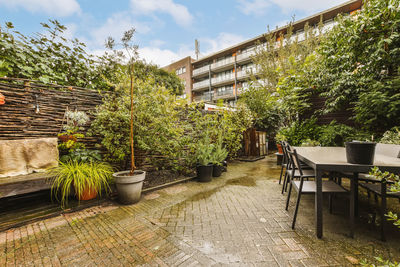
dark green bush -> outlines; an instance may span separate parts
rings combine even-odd
[[[300,146],[301,144],[309,139],[314,140],[318,140],[320,133],[320,127],[316,124],[317,118],[312,118],[301,121],[296,121],[291,124],[291,126],[287,127],[281,128],[278,133],[286,137],[286,139],[291,145],[296,146]]]

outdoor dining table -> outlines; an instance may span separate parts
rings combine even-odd
[[[358,201],[358,173],[368,173],[373,166],[377,166],[383,171],[387,171],[396,173],[400,173],[400,158],[392,157],[380,154],[375,154],[374,164],[372,165],[352,164],[347,162],[346,155],[346,151],[344,147],[295,147],[299,158],[303,162],[314,169],[315,173],[316,186],[315,203],[315,218],[316,234],[318,238],[322,238],[323,234],[323,219],[322,206],[323,202],[322,185],[322,176],[324,172],[337,172],[354,173],[350,178],[350,233],[352,238],[354,236],[355,222],[355,218]]]

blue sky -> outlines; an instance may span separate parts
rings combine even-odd
[[[140,57],[159,65],[163,66],[183,57],[194,54],[194,39],[198,39],[200,43],[200,51],[203,56],[266,32],[268,24],[272,30],[277,26],[281,26],[290,21],[294,14],[296,20],[345,2],[341,0],[213,0],[113,0],[0,0],[0,11],[1,25],[8,21],[13,22],[17,30],[27,34],[43,31],[39,22],[45,22],[49,19],[57,19],[68,28],[66,35],[71,38],[76,37],[87,44],[88,52],[100,55],[104,49],[104,40],[109,36],[119,39],[123,32],[134,26],[137,30],[135,41],[139,46]]]

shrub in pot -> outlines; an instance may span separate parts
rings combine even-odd
[[[146,173],[145,171],[137,170],[135,165],[134,148],[134,81],[135,75],[134,71],[135,63],[138,57],[138,51],[137,53],[138,46],[132,43],[132,39],[135,32],[134,27],[130,30],[126,31],[121,39],[121,45],[126,51],[129,56],[125,76],[128,77],[130,90],[130,147],[131,151],[130,170],[117,172],[113,174],[118,194],[119,201],[123,204],[134,204],[140,200],[141,192]],[[118,53],[115,47],[116,43],[113,38],[109,37],[106,44],[107,48],[114,50],[114,52]]]
[[[220,136],[217,143],[214,147],[211,158],[212,158],[213,168],[212,176],[215,177],[220,177],[225,168],[224,163],[224,162],[228,154],[228,152],[223,146],[222,141],[222,137]]]
[[[278,153],[283,154],[283,152],[281,142],[283,141],[287,141],[286,135],[285,137],[282,133],[277,133],[275,137],[276,144],[278,151]]]
[[[62,207],[63,206],[68,203],[68,199],[72,192],[72,188],[74,189],[75,195],[79,200],[87,200],[95,198],[98,194],[100,197],[103,192],[110,193],[110,184],[112,177],[113,170],[109,164],[101,162],[91,161],[86,162],[74,160],[72,160],[65,162],[60,162],[59,166],[51,170],[50,170],[52,186],[51,187],[52,195],[59,196]]]
[[[201,182],[207,182],[211,181],[212,177],[213,167],[213,163],[212,154],[214,149],[214,145],[210,143],[210,140],[207,134],[203,139],[198,142],[196,149],[196,154],[197,164],[196,168],[198,181]]]

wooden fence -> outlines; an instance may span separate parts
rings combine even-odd
[[[4,78],[0,78],[0,91],[5,97],[5,104],[0,106],[0,139],[5,140],[45,137],[56,137],[62,130],[62,126],[65,121],[64,115],[66,110],[77,110],[84,111],[90,115],[90,112],[94,110],[96,106],[102,103],[102,96],[96,90],[89,90],[84,88],[59,86],[48,84],[43,84],[27,80]],[[95,138],[85,138],[86,143],[96,142]]]

